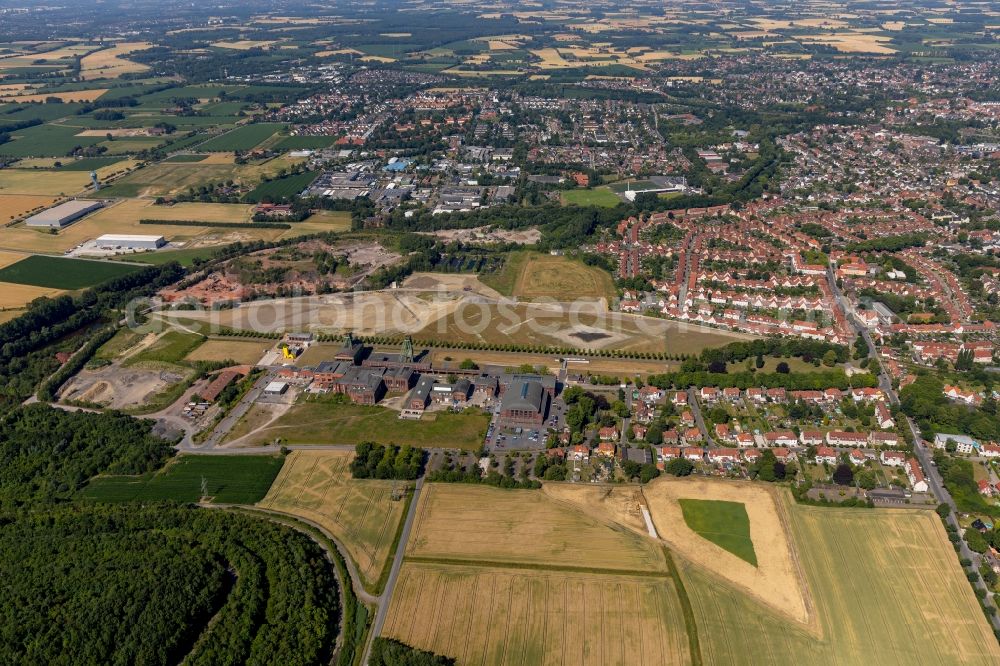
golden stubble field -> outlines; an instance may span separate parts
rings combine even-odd
[[[348,467],[355,454],[330,451],[293,451],[288,457],[268,493],[258,506],[305,518],[322,526],[346,547],[349,555],[368,584],[375,585],[392,555],[392,546],[407,503],[402,500],[392,500],[393,481],[353,480]]]
[[[406,550],[406,557],[413,559],[501,563],[629,573],[667,573],[666,562],[659,544],[623,527],[600,521],[567,503],[532,490],[504,490],[487,487],[440,484],[428,484],[421,495],[414,524]]]
[[[504,664],[530,666],[594,665],[649,666],[691,663],[681,609],[672,581],[668,578],[590,574],[556,571],[524,571],[487,567],[462,567],[405,563],[398,580],[382,635],[397,639],[414,646],[457,658],[458,664]]]
[[[85,56],[81,60],[81,79],[86,80],[105,78],[117,78],[125,74],[148,71],[149,66],[132,61],[124,57],[131,53],[152,48],[153,44],[146,42],[121,42],[109,48],[100,50]]]

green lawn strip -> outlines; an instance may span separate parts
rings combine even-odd
[[[196,455],[180,455],[157,472],[140,476],[104,476],[93,479],[81,492],[82,498],[102,502],[159,501],[198,502],[202,496],[202,479],[213,502],[221,503],[252,504],[261,500],[266,494],[283,463],[283,456],[267,455],[216,456]]]
[[[131,366],[146,362],[150,362],[174,364],[180,363],[183,359],[206,340],[204,336],[173,330],[168,331],[149,347],[126,360],[122,365]]]
[[[744,503],[713,500],[679,499],[685,523],[696,533],[753,565],[757,567],[757,560],[750,534],[749,520]]]

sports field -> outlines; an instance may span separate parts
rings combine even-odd
[[[490,487],[442,484],[428,484],[422,492],[406,553],[406,558],[444,563],[467,562],[485,564],[553,567],[593,571],[650,574],[667,572],[666,563],[659,544],[628,529],[597,520],[572,504],[534,490],[503,490]]]
[[[291,453],[264,499],[258,504],[263,508],[280,511],[305,518],[321,525],[343,544],[367,583],[374,587],[382,576],[382,572],[391,557],[396,536],[407,502],[402,499],[392,500],[393,481],[355,480],[351,478],[349,466],[354,454],[329,451],[297,451]]]
[[[140,476],[109,476],[94,478],[81,493],[84,498],[104,502],[159,501],[198,502],[201,498],[203,481],[208,495],[216,503],[252,504],[263,498],[282,466],[283,456],[214,456],[180,455],[158,472]]]
[[[650,666],[691,663],[681,607],[672,581],[668,578],[578,573],[555,570],[535,571],[475,566],[451,566],[406,562],[398,579],[382,635],[395,638],[408,644],[456,658],[458,664],[505,664],[531,666],[593,665]]]
[[[6,282],[55,289],[79,289],[97,285],[110,279],[128,274],[141,269],[137,266],[131,266],[115,263],[33,255],[0,269],[0,282]]]
[[[790,507],[792,533],[812,594],[819,625],[815,632],[783,619],[749,595],[741,593],[699,567],[684,563],[680,570],[697,620],[701,642],[704,663],[747,664],[798,664],[806,654],[810,663],[839,664],[1000,664],[1000,649],[978,605],[937,516],[931,511],[898,509],[872,511],[795,506]]]
[[[489,422],[489,416],[475,410],[459,413],[450,412],[430,413],[418,421],[400,420],[397,412],[383,407],[336,403],[326,399],[312,399],[298,402],[276,420],[270,421],[266,407],[255,405],[231,431],[228,442],[242,438],[240,445],[259,445],[271,443],[276,437],[286,444],[339,444],[354,445],[364,441],[419,446],[436,446],[468,450],[479,450]]]
[[[685,523],[696,533],[753,565],[757,565],[756,556],[750,534],[749,518],[744,503],[714,500],[679,499]]]
[[[581,189],[569,190],[562,193],[562,202],[567,205],[592,206],[598,206],[611,208],[616,206],[623,201],[613,192],[608,189],[599,188],[591,190],[587,189]]]

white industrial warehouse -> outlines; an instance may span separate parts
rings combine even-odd
[[[102,249],[143,250],[155,250],[165,245],[166,241],[163,236],[149,235],[104,234],[95,239],[97,248]]]
[[[100,208],[104,205],[102,201],[82,200],[72,200],[53,207],[28,218],[25,222],[26,226],[35,227],[61,228],[68,225],[89,213]]]

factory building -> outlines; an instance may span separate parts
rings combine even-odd
[[[25,222],[26,226],[33,227],[45,227],[59,229],[68,225],[91,212],[103,207],[103,202],[88,200],[72,200],[53,207],[28,218]]]
[[[106,249],[141,250],[155,250],[167,244],[164,236],[143,235],[105,234],[100,236],[96,240],[97,248]]]

